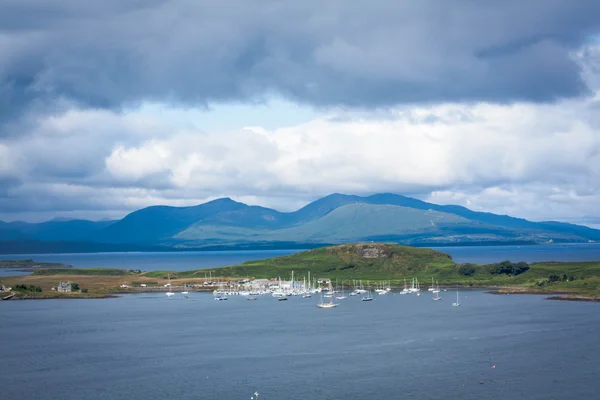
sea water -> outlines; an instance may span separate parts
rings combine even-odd
[[[479,291],[461,291],[461,307],[451,307],[457,294],[443,291],[441,301],[431,301],[429,294],[376,296],[373,302],[362,302],[358,296],[341,301],[334,309],[317,309],[318,298],[292,297],[283,303],[268,295],[251,302],[242,297],[231,297],[226,301],[214,301],[210,294],[192,293],[185,299],[180,293],[170,299],[162,294],[127,295],[119,298],[91,300],[41,300],[0,302],[0,353],[2,360],[0,387],[4,399],[116,399],[248,399],[258,390],[260,400],[303,399],[594,399],[600,392],[600,370],[597,328],[600,324],[600,304],[544,300],[542,295],[492,295]]]

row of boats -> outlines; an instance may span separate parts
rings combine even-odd
[[[328,288],[323,288],[316,284],[312,285],[309,277],[308,285],[306,279],[301,283],[294,285],[293,274],[292,277],[292,285],[286,288],[281,282],[272,291],[270,287],[262,290],[240,290],[219,288],[213,292],[214,300],[219,301],[227,300],[228,296],[235,295],[244,296],[249,300],[256,300],[262,295],[266,295],[270,294],[280,301],[286,301],[291,296],[301,296],[304,298],[311,298],[313,294],[320,293],[321,297],[321,302],[316,306],[320,308],[332,308],[338,305],[334,300],[343,300],[347,298],[344,292],[344,286],[342,282],[341,290],[334,290],[330,281]],[[373,301],[372,290],[365,288],[361,281],[353,281],[354,290],[349,293],[349,296],[362,296],[361,301]],[[404,288],[398,293],[402,295],[411,294],[421,295],[421,288],[417,278],[413,278],[410,287],[404,279]],[[386,295],[392,292],[390,281],[385,281],[377,284],[375,291],[378,295]],[[432,277],[432,283],[428,290],[433,293],[432,300],[436,301],[441,300],[439,282],[436,286]],[[457,299],[453,306],[456,307],[460,306],[458,291],[457,292]],[[168,298],[176,294],[170,290],[166,294]],[[187,295],[189,291],[182,291],[182,295]],[[169,284],[165,286],[170,287],[170,276],[169,279]]]

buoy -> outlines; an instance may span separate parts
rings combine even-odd
[[[495,369],[497,367],[494,365],[490,368]]]

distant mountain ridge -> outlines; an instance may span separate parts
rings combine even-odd
[[[97,222],[78,220],[66,221],[54,220],[39,224],[16,223],[0,223],[0,241],[72,241],[118,245],[119,250],[130,244],[132,248],[199,249],[216,246],[249,248],[282,245],[304,245],[335,244],[362,241],[386,241],[414,245],[435,245],[484,243],[517,243],[584,242],[600,240],[600,230],[578,225],[552,221],[534,222],[519,218],[476,211],[457,205],[439,205],[396,194],[384,193],[365,197],[353,195],[333,194],[317,200],[296,211],[286,213],[264,207],[247,205],[228,198],[222,198],[195,206],[187,207],[153,206],[138,210],[117,221],[101,221]]]

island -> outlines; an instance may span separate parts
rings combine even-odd
[[[550,299],[600,301],[600,262],[557,262],[515,263],[507,261],[485,265],[455,263],[449,254],[434,250],[382,243],[359,243],[318,248],[280,257],[246,262],[239,265],[218,268],[183,271],[151,271],[99,268],[82,269],[72,268],[35,268],[31,275],[0,278],[0,282],[6,291],[9,287],[14,299],[69,298],[93,298],[113,296],[117,294],[160,291],[212,291],[217,285],[230,284],[257,279],[290,279],[292,273],[300,281],[310,273],[312,277],[337,281],[340,285],[351,286],[360,280],[366,286],[374,286],[384,281],[393,288],[402,288],[406,282],[417,278],[424,288],[434,281],[444,288],[489,288],[495,293],[523,293],[555,295]],[[60,289],[62,284],[71,286],[67,292]]]

